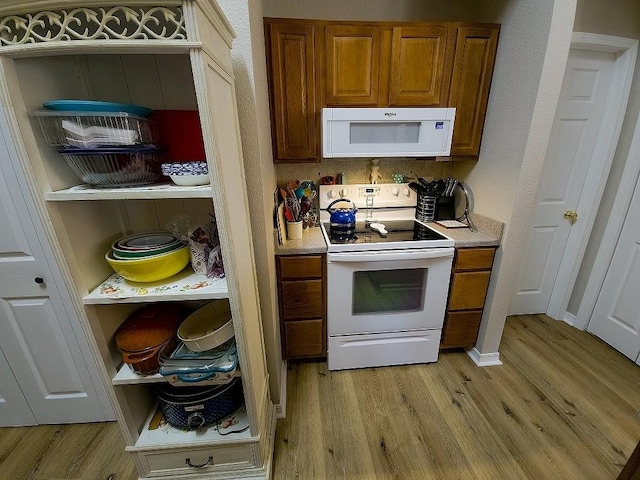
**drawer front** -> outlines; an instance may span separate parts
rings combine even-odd
[[[455,273],[452,280],[448,305],[446,310],[459,310],[482,309],[484,305],[491,271],[482,271],[480,272],[475,272]]]
[[[323,319],[320,319],[288,322],[284,322],[284,352],[285,358],[316,357],[326,355],[324,324]]]
[[[441,348],[471,347],[475,345],[482,316],[482,310],[474,310],[476,311],[452,312],[448,312],[446,316],[443,332],[443,337],[441,343]]]
[[[428,363],[437,361],[441,333],[439,329],[429,330],[356,335],[333,336],[328,338],[329,346],[328,366],[330,370],[406,364],[411,363]]]
[[[323,285],[322,280],[306,280],[304,281],[290,281],[282,282],[281,286],[282,294],[282,306],[283,320],[324,318]]]
[[[458,249],[456,253],[456,257],[454,261],[454,271],[458,271],[491,269],[493,264],[493,260],[495,252],[495,248],[471,248],[467,249]]]
[[[307,255],[305,256],[277,256],[280,268],[280,276],[282,280],[289,279],[312,278],[323,278],[323,270],[324,260],[322,255]]]
[[[235,470],[239,467],[251,468],[251,452],[248,445],[226,445],[226,446],[187,450],[176,452],[165,452],[141,453],[149,466],[150,472],[149,476],[160,476],[161,474],[182,475],[186,478],[190,475],[202,475],[225,470],[231,467]]]

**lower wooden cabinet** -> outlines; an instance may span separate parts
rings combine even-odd
[[[282,348],[283,357],[288,360],[295,359],[322,357],[326,356],[327,345],[326,316],[326,259],[324,254],[277,256],[276,260]]]
[[[476,248],[456,248],[452,271],[449,295],[440,347],[443,349],[448,348],[473,347],[476,341],[484,306],[492,268],[495,251],[495,247],[480,247]]]

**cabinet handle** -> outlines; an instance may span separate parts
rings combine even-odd
[[[205,463],[201,464],[192,464],[190,460],[190,458],[186,458],[185,461],[186,465],[193,468],[202,468],[210,464],[213,465],[213,457],[209,456],[208,460]]]
[[[40,285],[44,284],[44,279],[41,277],[35,277],[34,281],[35,283]]]

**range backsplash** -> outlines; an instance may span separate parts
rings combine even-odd
[[[346,159],[325,159],[321,163],[303,164],[276,164],[276,172],[278,185],[283,185],[289,180],[310,180],[318,184],[321,177],[328,176],[336,177],[340,173],[346,173],[347,183],[369,183],[372,161],[368,158],[350,158]],[[451,176],[453,168],[452,162],[405,158],[382,158],[378,160],[379,173],[383,176],[378,183],[393,183],[392,175],[397,173],[405,175],[405,181],[409,181],[406,177],[422,177],[428,180],[444,178]]]

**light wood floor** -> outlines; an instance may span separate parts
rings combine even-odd
[[[500,350],[503,367],[476,368],[464,352],[442,354],[437,364],[329,372],[325,363],[293,363],[288,370],[288,418],[278,421],[273,478],[277,480],[486,479],[581,479],[615,479],[640,438],[640,368],[589,334],[542,316],[509,317]],[[0,480],[59,480],[133,480],[137,477],[116,423],[0,429]]]
[[[640,438],[640,422],[636,416],[640,407],[640,368],[592,336],[544,316],[522,316],[508,318],[500,351],[504,366],[477,368],[464,352],[443,354],[437,363],[430,365],[329,372],[324,363],[292,364],[288,372],[288,418],[278,422],[274,475],[276,480],[311,479],[385,480],[390,479],[550,479],[603,480],[616,478]]]

